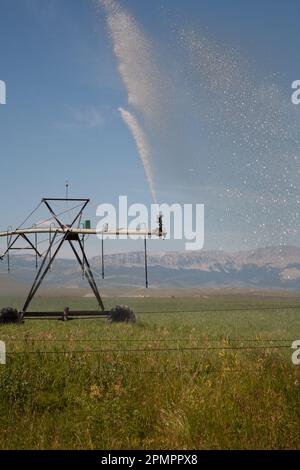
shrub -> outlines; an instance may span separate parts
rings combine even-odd
[[[22,314],[18,312],[18,310],[11,307],[4,307],[0,312],[0,323],[21,323],[23,320],[23,316]]]
[[[132,309],[125,305],[118,305],[109,311],[108,320],[110,322],[135,322],[136,318],[134,313]]]

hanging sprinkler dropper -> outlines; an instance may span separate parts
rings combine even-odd
[[[165,236],[165,233],[163,225],[163,215],[160,211],[157,219],[158,223],[158,234],[159,238],[161,238]]]
[[[69,182],[67,179],[65,183],[66,195],[66,200],[68,200],[69,196]]]

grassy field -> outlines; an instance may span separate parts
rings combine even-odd
[[[7,365],[0,366],[0,449],[272,449],[300,448],[300,368],[291,363],[291,342],[300,339],[300,296],[280,294],[264,295],[224,295],[220,294],[197,297],[107,298],[107,304],[126,303],[133,307],[139,317],[135,325],[107,324],[105,320],[76,320],[68,322],[27,320],[24,325],[0,325],[0,340],[6,341],[8,354]],[[94,301],[88,298],[73,298],[73,302],[52,296],[51,302],[41,297],[34,305],[35,309],[61,309],[70,303],[74,309],[95,308]],[[1,297],[1,305],[20,306],[21,299]],[[291,310],[291,305],[299,307]]]

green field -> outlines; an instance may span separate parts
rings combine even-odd
[[[103,319],[74,320],[69,322],[27,320],[24,325],[0,325],[0,339],[6,342],[8,355],[7,364],[0,366],[0,449],[277,449],[300,448],[300,366],[294,366],[291,361],[291,342],[300,338],[300,297],[292,294],[248,295],[224,295],[220,294],[195,297],[109,298],[105,300],[109,307],[123,302],[134,308],[138,318],[135,324],[109,324]],[[95,308],[94,301],[88,298],[54,298],[47,300],[41,296],[34,305],[34,309],[60,309],[69,304],[75,309]],[[1,305],[21,305],[21,299],[1,297]]]

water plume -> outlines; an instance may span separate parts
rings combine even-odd
[[[164,94],[163,89],[166,85],[166,81],[162,78],[159,64],[152,43],[130,13],[128,12],[115,0],[100,0],[100,4],[106,10],[108,30],[112,41],[114,53],[117,60],[118,68],[121,77],[127,91],[129,106],[135,111],[132,112],[121,107],[119,109],[123,120],[132,134],[138,149],[145,172],[153,200],[157,200],[154,182],[152,155],[150,141],[145,130],[161,126],[164,109],[162,104]],[[143,127],[139,122],[143,121]]]
[[[162,109],[162,92],[161,88],[165,82],[160,75],[160,67],[155,52],[153,44],[131,14],[126,11],[119,3],[113,0],[100,0],[100,5],[103,6],[107,14],[107,23],[118,65],[118,69],[128,94],[128,103],[138,111],[143,114],[144,119],[148,120],[153,123],[159,124],[159,119]]]
[[[149,186],[152,197],[154,203],[157,203],[157,199],[152,169],[150,160],[151,156],[150,147],[148,142],[147,137],[137,119],[131,112],[121,107],[120,106],[119,111],[123,120],[132,134],[135,142],[142,162],[144,167],[145,173]]]
[[[299,116],[279,87],[280,78],[274,74],[270,76],[233,47],[227,46],[207,37],[199,27],[192,29],[188,23],[186,28],[172,24],[167,41],[161,41],[158,48],[135,18],[117,0],[98,0],[106,12],[107,24],[120,74],[128,95],[128,104],[118,110],[132,134],[140,154],[153,198],[156,199],[153,168],[160,170],[155,175],[155,184],[164,189],[166,198],[189,202],[205,202],[208,220],[207,229],[215,247],[219,245],[220,233],[229,233],[228,244],[241,247],[258,246],[274,243],[290,243],[296,240],[300,210],[300,200],[297,189],[300,170]]]
[[[216,178],[223,166],[224,184],[223,191],[220,184],[220,197],[227,202],[226,210],[228,218],[235,220],[239,219],[249,226],[249,232],[253,234],[260,244],[268,244],[276,238],[283,244],[295,236],[296,222],[299,215],[299,199],[297,195],[297,182],[299,175],[299,139],[298,135],[299,119],[276,83],[276,76],[263,75],[256,67],[249,64],[236,50],[220,46],[198,32],[189,30],[181,32],[181,40],[189,58],[189,76],[193,79],[192,92],[195,97],[194,104],[208,133],[215,146],[219,146],[213,166]]]

